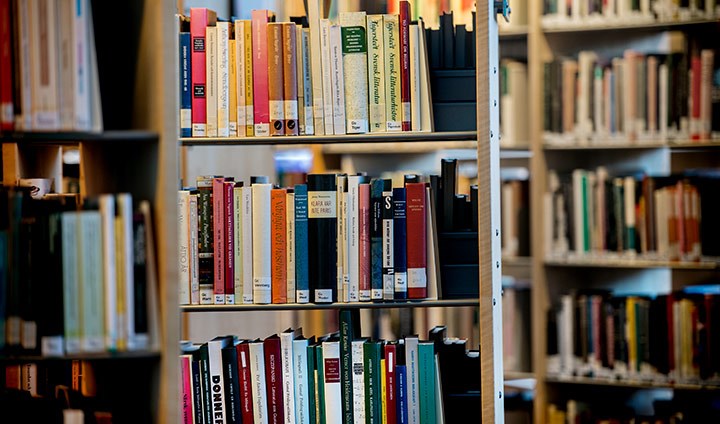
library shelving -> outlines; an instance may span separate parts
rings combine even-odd
[[[216,312],[231,311],[235,312],[242,311],[286,311],[309,310],[360,309],[396,309],[419,308],[431,308],[440,307],[444,308],[459,307],[475,307],[478,303],[478,299],[442,299],[440,300],[398,301],[394,302],[339,302],[328,304],[318,304],[314,303],[300,304],[296,303],[280,304],[244,304],[222,305],[182,305],[180,309],[184,312]]]

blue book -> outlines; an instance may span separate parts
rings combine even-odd
[[[383,289],[383,300],[388,301],[394,300],[394,247],[393,243],[394,233],[393,229],[394,219],[394,210],[392,184],[391,180],[383,180],[382,209],[382,267]]]
[[[371,239],[371,300],[380,302],[383,298],[382,253],[382,241],[383,195],[384,181],[381,179],[373,179],[371,182],[371,220],[370,218],[371,229],[370,233]]]
[[[434,422],[436,418],[436,390],[435,379],[436,375],[435,366],[435,355],[433,342],[421,341],[418,345],[419,377],[418,375],[419,391],[419,396],[420,422]]]
[[[191,52],[190,48],[191,38],[189,32],[179,32],[180,84],[180,115],[181,137],[192,137],[192,125],[191,106],[192,102],[191,81]]]
[[[407,300],[407,254],[406,241],[407,237],[406,218],[406,188],[393,188],[393,244],[394,266],[394,300]]]
[[[309,303],[310,299],[309,274],[308,267],[309,260],[308,255],[308,197],[306,184],[297,184],[294,189],[295,197],[295,255],[296,303]]]
[[[404,346],[399,344],[397,348],[397,361],[395,369],[396,371],[396,391],[397,389],[396,398],[396,412],[397,424],[407,424],[409,421],[408,400],[407,387],[407,367],[404,356]]]

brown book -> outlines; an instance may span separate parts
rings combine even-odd
[[[283,84],[284,106],[284,119],[285,135],[299,135],[298,109],[297,72],[297,49],[296,45],[297,41],[297,32],[295,23],[287,22],[282,22],[283,51]]]
[[[284,115],[283,74],[283,52],[282,23],[268,23],[267,30],[268,66],[268,92],[270,116],[270,136],[276,136],[285,135]]]

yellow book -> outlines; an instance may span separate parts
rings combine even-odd
[[[243,20],[245,41],[244,46],[245,89],[245,103],[246,137],[254,136],[254,117],[253,100],[254,96],[253,87],[253,60],[252,39],[251,20]]]
[[[122,351],[127,350],[127,339],[128,335],[125,327],[123,324],[126,312],[126,305],[125,298],[126,288],[125,290],[126,282],[125,275],[123,242],[124,238],[124,228],[121,217],[115,217],[115,232],[116,236],[115,240],[116,250],[116,295],[117,320],[118,324],[117,333],[117,350]]]
[[[637,351],[637,336],[636,331],[637,325],[635,308],[636,310],[636,300],[633,296],[626,299],[626,337],[628,341],[628,368],[630,372],[634,372],[638,370]]]
[[[230,39],[228,47],[229,51],[229,56],[228,60],[229,72],[229,136],[234,137],[238,136],[237,129],[237,98],[236,94],[237,78],[237,68],[235,39]],[[231,33],[233,27],[231,25]]]
[[[386,392],[386,385],[385,364],[386,360],[381,358],[381,370],[380,375],[381,373],[381,412],[382,424],[387,424],[387,415]]]

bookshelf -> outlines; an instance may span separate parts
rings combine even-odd
[[[361,302],[342,302],[330,304],[317,304],[313,303],[305,304],[247,304],[225,305],[182,305],[180,309],[184,312],[229,312],[252,311],[299,311],[322,310],[357,309],[398,309],[421,308],[432,308],[439,307],[443,308],[464,307],[477,307],[478,299],[444,299],[440,300],[422,300],[416,301],[375,303]]]

